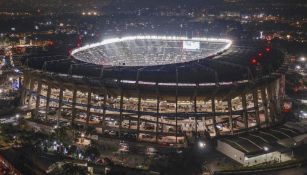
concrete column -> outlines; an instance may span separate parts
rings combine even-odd
[[[37,114],[39,109],[40,101],[40,97],[41,93],[42,83],[40,79],[38,82],[38,85],[36,95],[36,105],[35,110],[36,112],[35,113]]]
[[[23,90],[22,88],[21,103],[23,105],[27,104],[26,103],[27,92],[29,88],[30,84],[30,79],[28,75],[27,74],[26,72],[24,75],[23,84],[22,82],[22,86]]]
[[[274,88],[273,86],[276,102],[276,109],[275,107],[278,118],[279,117],[282,111],[281,106],[281,98],[283,97],[280,97],[280,89],[285,87],[280,87],[281,86],[282,86],[280,82],[282,80],[278,79],[276,82],[275,84],[274,82]],[[279,87],[279,88],[278,89],[275,87]]]
[[[103,121],[102,125],[103,129],[106,125],[105,125],[106,111],[106,104],[107,98],[107,94],[105,91],[104,95],[103,106],[103,116],[102,123]]]
[[[128,126],[129,131],[131,128],[131,116],[129,116],[128,121],[129,121]]]
[[[219,134],[219,133],[216,126],[216,114],[215,103],[215,99],[213,96],[211,99],[212,110],[212,114],[213,128],[216,135],[217,137]]]
[[[175,133],[176,143],[178,143],[178,118],[177,120],[178,114],[178,87],[179,73],[177,67],[176,69],[176,87],[175,102]]]
[[[64,91],[62,86],[60,86],[59,99],[58,103],[57,116],[57,120],[59,123],[59,119],[61,116],[61,112],[63,104],[63,91]]]
[[[274,113],[274,121],[275,123],[278,119],[281,112],[280,105],[277,95],[277,83],[280,81],[275,81],[271,83],[272,98]]]
[[[268,104],[267,97],[265,89],[265,87],[262,87],[261,90],[261,97],[263,105],[264,110],[265,122],[267,127],[269,126],[269,122],[268,111]]]
[[[208,130],[208,127],[206,121],[206,115],[205,115],[201,118],[205,128],[205,130]],[[204,99],[204,106],[205,108],[206,100],[206,99]]]
[[[255,114],[256,123],[257,127],[260,127],[260,123],[259,112],[258,97],[258,91],[256,88],[253,92],[253,100],[254,104]]]
[[[178,83],[176,89],[175,105],[175,132],[176,144],[178,141],[178,122],[177,118],[178,112]]]
[[[91,103],[91,96],[92,94],[91,89],[89,89],[87,99],[87,105],[86,120],[86,125],[89,126],[90,115]]]
[[[47,94],[46,101],[46,107],[45,112],[46,110],[45,116],[46,121],[48,118],[49,108],[50,100],[51,90],[51,86],[52,85],[48,84]]]
[[[137,106],[138,104],[137,111],[138,109],[137,116],[138,114],[137,121],[137,138],[139,139],[140,130],[140,126],[141,122],[140,123],[141,113],[141,97],[139,89],[138,91],[138,102]]]
[[[230,133],[233,134],[233,125],[232,110],[232,98],[230,97],[229,96],[227,101],[229,102],[227,102],[228,106],[229,118],[229,123]]]
[[[159,117],[160,107],[160,98],[158,92],[157,95],[157,102],[156,106],[157,104],[156,115],[156,129],[155,127],[156,131],[155,130],[156,133],[156,142],[158,142],[159,132],[159,119],[160,115]]]
[[[119,120],[120,118],[119,125],[119,139],[121,136],[122,129],[123,115],[123,91],[121,88],[120,101],[120,116]]]
[[[27,98],[28,100],[27,99],[28,103],[28,107],[30,110],[32,103],[32,95],[35,81],[33,80],[35,79],[30,79],[30,83],[29,92],[28,91],[29,94]]]
[[[194,107],[195,121],[195,131],[197,135],[198,131],[198,125],[197,127],[198,122],[197,117],[199,117],[195,114],[197,114],[197,99],[195,94],[194,99]]]
[[[242,109],[243,109],[242,113],[244,125],[245,129],[248,128],[248,117],[247,108],[246,95],[244,92],[241,96],[242,100]]]
[[[62,87],[60,87],[59,98],[58,106],[58,110],[61,114],[61,110],[63,105],[63,91],[64,91]]]
[[[72,107],[72,115],[71,126],[73,126],[74,125],[74,121],[76,116],[76,101],[77,95],[77,91],[74,87],[73,92]]]
[[[269,111],[270,111],[269,115],[271,119],[271,120],[274,124],[275,120],[275,106],[273,96],[272,90],[272,86],[270,85],[268,85],[267,88],[269,103]]]

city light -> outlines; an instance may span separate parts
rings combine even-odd
[[[290,39],[291,35],[286,35],[287,39]]]
[[[199,148],[203,149],[203,147],[204,149],[206,145],[203,141],[199,141],[198,144]]]
[[[267,147],[262,148],[265,150],[263,151],[267,151],[266,152],[270,149]]]
[[[262,57],[263,55],[262,51],[261,53],[260,51],[258,54],[259,57]]]
[[[251,60],[251,64],[256,65],[257,64],[257,60],[258,59],[254,58]]]
[[[306,59],[305,57],[300,57],[299,60],[300,61],[304,62]]]

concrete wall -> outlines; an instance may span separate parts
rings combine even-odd
[[[27,127],[36,131],[38,131],[48,134],[50,134],[54,132],[53,128],[50,126],[45,125],[30,121],[26,121],[25,123]]]
[[[216,149],[225,155],[238,162],[245,166],[250,166],[268,162],[282,162],[287,161],[291,159],[291,156],[288,154],[287,153],[283,154],[278,151],[270,152],[266,154],[257,155],[252,157],[246,157],[245,153],[241,152],[241,151],[236,149],[227,143],[222,141],[218,140]]]
[[[217,144],[217,148],[216,149],[225,155],[238,162],[242,164],[244,164],[245,155],[246,154],[241,151],[236,149],[227,143],[226,143],[222,141],[218,140]]]
[[[270,152],[266,154],[263,154],[252,157],[247,158],[246,156],[244,164],[246,166],[250,166],[259,164],[269,162],[282,162],[287,161],[291,159],[288,155],[280,153],[279,151],[273,151],[275,152]]]

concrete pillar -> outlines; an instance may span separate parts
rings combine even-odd
[[[60,86],[59,97],[58,105],[57,116],[57,120],[59,123],[59,118],[61,117],[61,113],[63,104],[63,91],[64,91],[62,86]]]
[[[76,103],[77,95],[77,91],[74,87],[73,92],[72,107],[72,113],[71,126],[75,125],[74,124],[74,122],[76,115]]]
[[[204,115],[201,119],[204,126],[204,130],[208,130],[208,127],[206,121],[206,115]],[[206,103],[206,99],[204,99],[204,108],[206,105],[205,106]]]
[[[59,112],[61,113],[62,108],[63,104],[63,91],[64,91],[63,87],[60,87],[59,96],[58,109]]]
[[[276,112],[278,117],[280,116],[282,115],[280,115],[282,111],[281,106],[281,102],[282,96],[281,98],[280,94],[281,96],[280,91],[281,88],[285,88],[286,87],[280,87],[281,86],[282,86],[281,81],[279,78],[276,82],[275,84],[274,82],[274,88],[273,86],[276,102]],[[279,87],[279,88],[278,89],[275,87]]]
[[[103,113],[102,126],[103,128],[107,125],[105,123],[106,113],[106,104],[107,98],[107,94],[105,91],[104,95],[103,106]]]
[[[197,99],[195,94],[194,99],[194,105],[193,103],[194,107],[195,121],[195,131],[197,135],[198,131],[198,128],[197,123],[198,125],[198,121],[197,117],[199,117],[195,114],[197,114]]]
[[[27,74],[26,72],[24,75],[24,77],[22,85],[22,89],[23,87],[22,91],[21,100],[21,104],[24,105],[26,104],[27,96],[27,92],[29,88],[30,84],[30,79],[28,75]]]
[[[232,98],[230,97],[229,96],[227,102],[228,106],[229,118],[229,123],[230,133],[233,134],[233,125],[232,110]]]
[[[91,96],[92,94],[91,89],[89,89],[87,99],[87,105],[86,120],[86,125],[89,126],[90,115],[91,103]]]
[[[141,122],[140,123],[141,113],[141,97],[139,89],[138,91],[138,102],[137,106],[138,104],[137,111],[138,109],[137,113],[138,117],[137,118],[137,138],[139,139],[140,130],[140,126]]]
[[[46,107],[45,112],[46,110],[45,116],[46,121],[48,118],[49,108],[50,100],[51,90],[51,86],[52,85],[48,84],[47,94],[46,99]]]
[[[262,87],[261,90],[261,97],[263,105],[264,110],[265,122],[267,127],[269,126],[269,122],[268,111],[268,104],[267,97],[265,89],[265,87]]]
[[[260,123],[259,112],[258,95],[258,91],[256,88],[253,92],[253,100],[254,104],[255,114],[256,123],[257,127],[260,127]]]
[[[270,118],[273,123],[275,122],[275,105],[273,97],[273,93],[271,92],[273,92],[272,87],[271,85],[268,85],[267,88],[269,103],[269,109],[270,113],[269,114]]]
[[[42,81],[40,79],[38,82],[38,85],[36,93],[36,101],[35,114],[37,114],[39,109],[40,103],[40,98],[42,85]]]
[[[175,133],[176,143],[178,143],[178,118],[177,120],[178,114],[178,87],[179,73],[177,67],[176,69],[176,87],[175,102]]]
[[[160,115],[159,117],[160,109],[160,97],[159,93],[158,84],[156,84],[156,101],[157,99],[156,107],[157,105],[156,112],[156,126],[155,130],[156,134],[156,142],[158,142],[159,132],[159,119]]]
[[[215,103],[215,99],[213,96],[211,99],[212,114],[212,118],[213,128],[216,135],[217,137],[219,135],[219,131],[217,130],[216,123],[216,116]]]
[[[120,119],[119,124],[119,139],[121,136],[122,129],[123,115],[123,91],[121,88],[120,99],[120,112],[119,121]]]
[[[274,122],[276,122],[280,116],[281,110],[279,100],[277,96],[277,85],[279,82],[278,80],[271,83],[272,98],[274,113]]]
[[[245,129],[248,128],[248,117],[247,108],[246,95],[244,92],[241,96],[242,100],[242,107],[243,111],[242,112],[244,127]]]
[[[30,79],[30,83],[29,92],[28,91],[29,94],[27,98],[28,103],[28,107],[30,110],[32,103],[32,95],[35,81],[33,80],[35,79]]]
[[[131,128],[131,116],[129,116],[128,121],[129,121],[128,126],[129,131]]]
[[[175,105],[175,132],[176,144],[178,141],[178,122],[177,118],[178,114],[178,83],[176,89]]]

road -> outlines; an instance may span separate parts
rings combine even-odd
[[[297,167],[283,170],[271,172],[258,173],[257,175],[307,175],[307,165],[306,165],[302,167]]]

